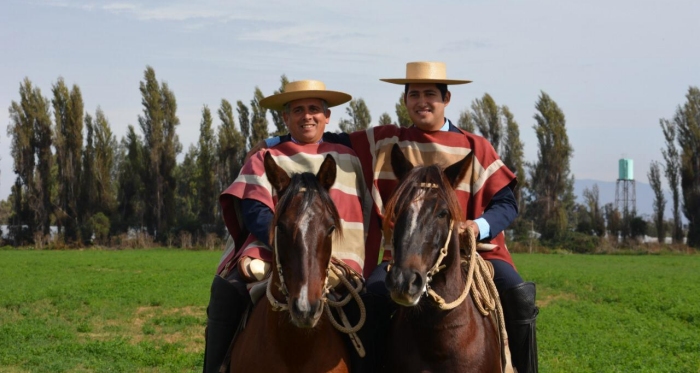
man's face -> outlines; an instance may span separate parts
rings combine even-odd
[[[322,100],[310,98],[306,99],[295,100],[288,103],[289,108],[289,112],[283,112],[283,119],[292,137],[298,141],[304,143],[316,143],[321,139],[329,120],[331,111],[327,109],[324,113]]]
[[[434,83],[413,83],[409,84],[408,91],[405,97],[405,103],[410,117],[415,125],[420,129],[426,131],[438,131],[444,124],[444,111],[450,100],[450,91],[447,92],[443,101],[440,91]]]

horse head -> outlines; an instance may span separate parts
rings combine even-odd
[[[269,152],[264,156],[264,165],[267,177],[279,196],[270,234],[270,241],[274,250],[275,264],[271,281],[278,281],[279,290],[286,299],[292,323],[298,327],[313,328],[317,323],[323,312],[327,290],[327,279],[332,247],[333,234],[340,234],[341,228],[339,214],[329,194],[329,190],[335,182],[336,174],[336,163],[332,155],[327,155],[316,175],[308,172],[294,174],[290,177],[283,169],[278,166]]]
[[[471,166],[472,160],[471,153],[461,160],[443,170],[437,165],[415,166],[406,158],[396,143],[391,151],[391,164],[399,183],[386,206],[384,219],[385,237],[390,237],[393,244],[393,260],[386,279],[386,284],[394,301],[402,306],[414,306],[418,304],[422,295],[427,291],[433,276],[446,265],[459,259],[459,247],[457,234],[452,232],[457,223],[463,220],[463,215],[454,190]],[[448,253],[448,246],[452,243],[455,248]]]

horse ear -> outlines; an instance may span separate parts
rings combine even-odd
[[[394,144],[392,148],[391,155],[391,163],[393,171],[397,179],[400,180],[413,169],[414,165],[405,157],[398,144]]]
[[[467,172],[471,168],[473,161],[473,152],[469,152],[463,159],[448,167],[444,171],[444,173],[453,188],[456,188],[462,179],[463,180]]]
[[[316,176],[317,179],[324,189],[329,190],[333,185],[335,183],[337,168],[335,160],[331,154],[327,154]]]
[[[275,190],[280,193],[288,186],[290,182],[290,178],[284,169],[278,166],[274,160],[270,152],[266,152],[264,159],[264,166],[267,178]]]

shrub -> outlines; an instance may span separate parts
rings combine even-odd
[[[601,240],[598,236],[584,234],[579,232],[572,232],[570,231],[554,239],[543,242],[544,245],[550,247],[555,250],[562,249],[577,253],[595,253],[601,242]]]
[[[101,244],[106,243],[109,235],[110,225],[110,220],[104,213],[100,212],[90,217],[88,223],[89,229],[93,234],[96,242]]]

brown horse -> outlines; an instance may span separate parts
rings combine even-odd
[[[498,324],[490,317],[482,315],[473,299],[467,273],[463,270],[457,227],[464,217],[454,190],[470,168],[473,158],[471,154],[443,170],[436,165],[414,167],[405,157],[396,144],[392,150],[392,167],[400,182],[386,207],[385,227],[393,227],[393,235],[388,229],[384,237],[392,237],[393,257],[387,276],[386,283],[392,298],[399,306],[393,319],[387,358],[387,367],[394,372],[502,372]],[[449,302],[445,308],[445,299]]]
[[[349,356],[342,336],[327,319],[327,315],[324,311],[328,289],[328,272],[331,258],[332,236],[340,233],[341,228],[339,215],[328,193],[336,178],[336,163],[332,156],[327,155],[317,174],[307,173],[295,174],[290,177],[279,167],[268,152],[264,159],[266,175],[279,197],[271,230],[271,241],[274,251],[272,272],[267,289],[267,297],[263,297],[255,307],[246,326],[236,338],[231,355],[231,372],[348,372]]]

